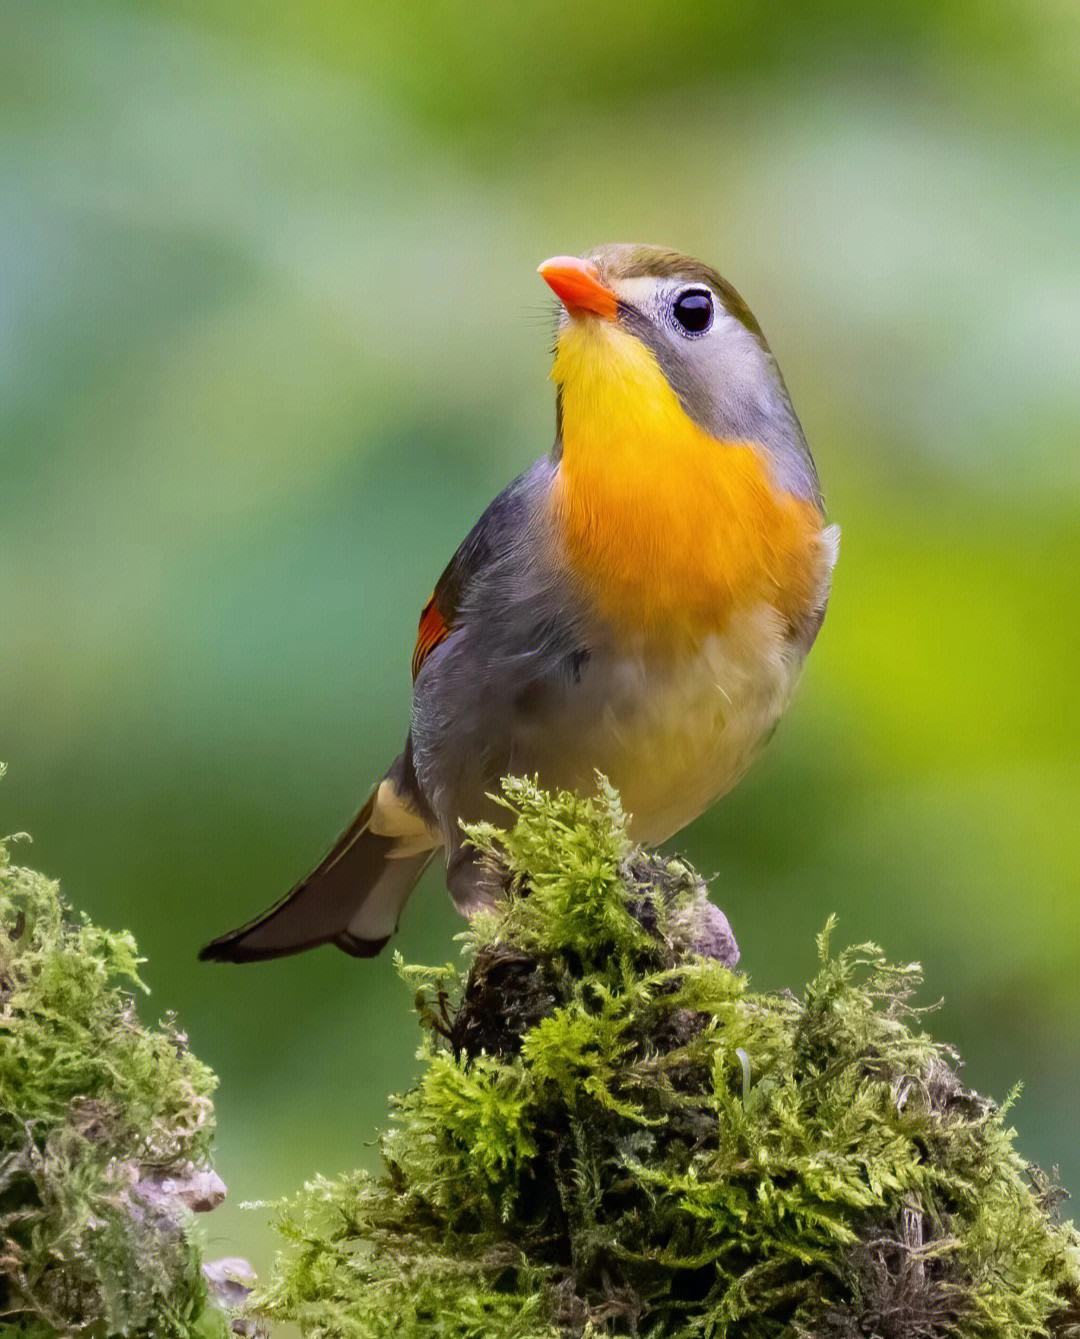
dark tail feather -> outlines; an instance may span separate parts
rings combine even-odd
[[[246,962],[286,956],[330,942],[355,957],[372,957],[380,951],[396,927],[402,906],[434,853],[429,850],[398,858],[393,855],[399,840],[368,831],[375,798],[374,794],[320,865],[276,904],[249,923],[210,942],[198,955],[203,960]]]

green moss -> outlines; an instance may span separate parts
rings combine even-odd
[[[188,1207],[210,1207],[224,1191],[209,1169],[214,1077],[187,1049],[186,1039],[167,1018],[156,1030],[140,1025],[129,990],[142,989],[136,945],[130,935],[106,932],[84,919],[74,923],[55,883],[30,870],[11,865],[6,847],[0,844],[0,1334],[47,1339],[76,1333],[96,1339],[118,1336],[171,1336],[205,1339],[230,1332],[224,1313],[210,1302],[187,1224]]]
[[[745,977],[698,953],[702,884],[686,866],[631,849],[617,797],[604,785],[595,800],[546,795],[525,781],[506,782],[507,830],[478,827],[472,835],[508,888],[504,905],[474,921],[465,937],[468,971],[403,968],[425,1031],[420,1082],[394,1104],[393,1129],[382,1139],[385,1172],[316,1181],[279,1214],[287,1247],[257,1305],[268,1318],[297,1321],[306,1335],[461,1339],[638,1333],[654,1336],[1014,1336],[1080,1333],[1078,1236],[1056,1218],[1054,1187],[1019,1157],[1003,1111],[959,1085],[953,1053],[927,1036],[909,1002],[919,969],[890,966],[872,944],[832,954],[828,929],[819,942],[820,969],[802,997],[752,993]],[[743,1058],[753,1081],[744,1091]]]

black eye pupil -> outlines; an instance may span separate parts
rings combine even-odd
[[[713,304],[711,294],[702,290],[694,290],[680,294],[674,305],[674,316],[681,328],[688,333],[698,334],[707,330],[712,323],[713,315]]]

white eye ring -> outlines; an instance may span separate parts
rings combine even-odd
[[[697,286],[680,291],[674,298],[671,309],[673,321],[682,335],[693,338],[705,334],[712,327],[715,310],[714,296],[707,288]]]

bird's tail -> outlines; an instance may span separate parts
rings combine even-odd
[[[432,857],[437,840],[416,813],[400,799],[390,775],[376,790],[318,867],[276,904],[247,924],[210,942],[200,951],[200,959],[236,962],[258,961],[292,954],[330,942],[355,957],[372,957],[380,951],[394,931],[405,902]]]

